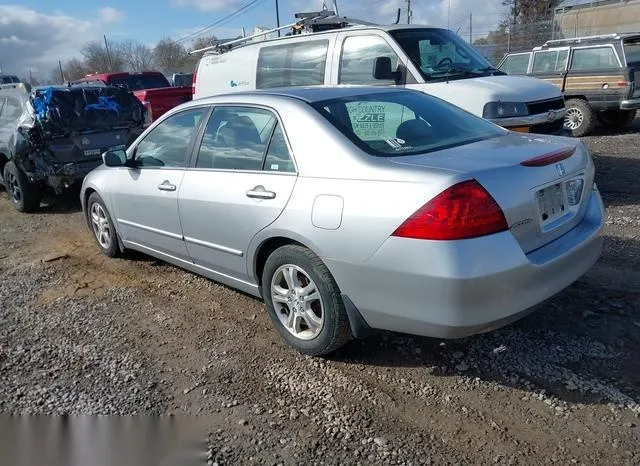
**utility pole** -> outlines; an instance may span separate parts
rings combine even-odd
[[[60,60],[58,61],[60,73],[61,79],[61,84],[64,84],[64,75],[61,62]]]
[[[277,30],[278,37],[281,37],[280,24],[279,4],[279,0],[275,0],[276,16],[277,24],[278,32]]]
[[[105,33],[104,38],[105,48],[106,50],[109,68],[109,71],[112,72],[112,61],[108,45],[106,34]]]
[[[407,24],[411,24],[412,13],[411,6],[411,0],[407,0]]]
[[[469,20],[469,29],[470,27],[469,34],[469,42],[472,46],[473,42],[473,35],[472,30],[473,32],[472,26],[472,22],[473,22],[472,18],[472,14],[470,11]]]
[[[33,80],[32,69],[30,68],[28,69],[29,77],[29,84],[32,85],[33,85]]]

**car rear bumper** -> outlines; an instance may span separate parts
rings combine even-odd
[[[598,259],[602,250],[603,206],[599,193],[593,190],[587,212],[581,223],[563,236],[533,252],[525,254],[510,232],[455,242],[444,242],[389,238],[366,263],[355,264],[325,259],[343,293],[348,296],[369,326],[373,328],[440,338],[459,338],[496,329],[519,319],[581,277]]]
[[[640,109],[640,98],[636,98],[634,99],[626,100],[621,102],[620,107],[623,110],[636,110]]]

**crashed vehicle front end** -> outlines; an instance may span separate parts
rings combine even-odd
[[[22,111],[19,118],[5,123],[14,126],[6,145],[8,149],[7,159],[23,172],[28,182],[49,188],[56,194],[80,181],[92,170],[102,163],[101,154],[108,150],[124,149],[141,134],[147,122],[146,110],[132,93],[122,88],[105,86],[51,87],[35,89],[31,94],[22,96]]]

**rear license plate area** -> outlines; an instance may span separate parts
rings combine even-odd
[[[536,198],[541,224],[546,225],[563,216],[568,211],[568,207],[563,183],[559,183],[540,190],[536,191]]]

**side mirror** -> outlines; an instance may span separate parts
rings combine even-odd
[[[393,71],[392,68],[391,59],[388,57],[378,57],[374,60],[373,69],[373,75],[374,79],[379,80],[388,80],[397,81],[402,77],[402,73],[398,71]]]
[[[127,165],[127,156],[125,150],[116,150],[114,151],[107,151],[102,154],[102,158],[104,163],[107,167],[119,167]]]

